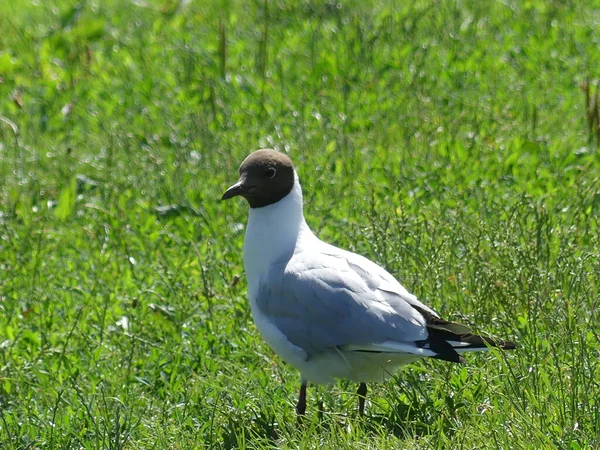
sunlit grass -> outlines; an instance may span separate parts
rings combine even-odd
[[[5,449],[48,448],[553,448],[593,448],[600,445],[599,231],[598,218],[600,179],[594,112],[582,86],[595,96],[600,65],[597,2],[406,2],[280,2],[97,2],[0,0],[0,235],[0,448]],[[307,220],[323,239],[375,259],[440,314],[520,344],[511,354],[470,355],[466,367],[426,360],[407,367],[387,384],[370,386],[367,418],[356,417],[355,385],[309,388],[308,421],[298,430],[294,414],[299,375],[275,356],[258,335],[250,315],[241,257],[246,204],[218,202],[223,190],[236,179],[238,165],[247,152],[267,146],[289,152],[297,164],[305,192]]]

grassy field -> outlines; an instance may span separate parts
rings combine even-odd
[[[597,142],[597,108],[586,109],[586,86],[592,104],[600,71],[600,3],[498,0],[382,2],[310,0],[134,1],[0,0],[0,449],[17,449],[374,448],[599,448],[600,442],[600,165]],[[467,366],[427,360],[405,367],[387,384],[371,385],[366,418],[356,416],[355,386],[348,383],[309,389],[308,422],[299,431],[293,414],[300,377],[265,345],[253,324],[246,295],[241,252],[247,207],[243,201],[218,202],[223,190],[237,179],[237,167],[247,153],[263,146],[287,151],[296,162],[305,191],[307,221],[324,240],[363,254],[383,265],[409,289],[447,318],[520,343],[518,352],[469,355]]]

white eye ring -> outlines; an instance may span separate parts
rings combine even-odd
[[[275,177],[277,171],[274,167],[270,167],[265,171],[265,175],[269,178],[271,178]]]

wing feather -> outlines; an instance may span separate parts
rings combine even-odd
[[[515,343],[508,341],[498,341],[473,334],[468,327],[442,319],[436,312],[422,303],[381,267],[364,257],[324,244],[316,250],[298,253],[271,266],[267,273],[262,277],[254,303],[263,315],[284,334],[291,343],[305,351],[308,357],[337,348],[345,351],[407,353],[419,356],[427,356],[453,362],[463,362],[460,352],[487,350],[490,345],[506,349],[515,349]]]
[[[375,267],[379,269],[395,282],[397,287],[388,279],[384,279],[363,261],[350,261],[346,255],[359,256],[348,252],[314,254],[307,252],[296,254],[289,260],[273,265],[261,280],[256,301],[257,306],[288,338],[292,343],[306,351],[309,357],[335,347],[369,345],[386,342],[407,343],[401,348],[416,348],[414,342],[426,339],[428,335],[425,317],[410,304],[417,299],[410,294],[385,271],[369,261]]]

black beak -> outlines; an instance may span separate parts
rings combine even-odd
[[[225,200],[229,199],[247,192],[248,188],[244,183],[243,180],[239,180],[239,181],[227,189],[223,195],[221,199],[222,201]]]

